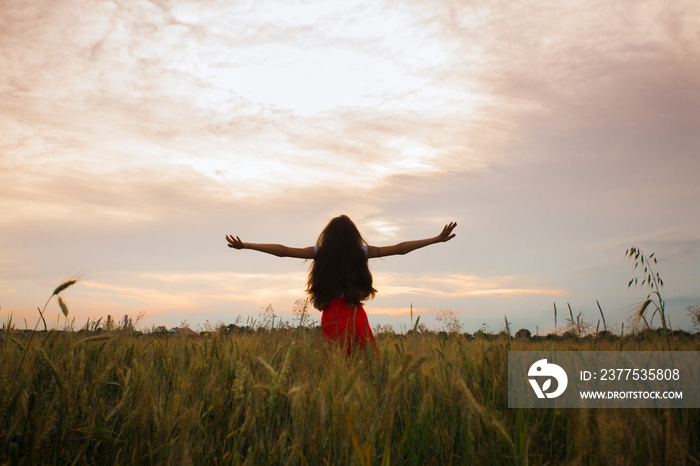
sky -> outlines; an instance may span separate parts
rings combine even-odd
[[[700,305],[700,3],[695,0],[444,1],[440,0],[355,1],[3,0],[0,12],[0,321],[34,329],[41,308],[59,283],[77,277],[78,283],[62,293],[76,329],[89,320],[140,316],[138,327],[189,325],[194,328],[257,320],[269,304],[279,318],[292,321],[295,302],[304,299],[309,262],[226,248],[225,234],[239,235],[243,241],[310,246],[331,217],[344,213],[353,219],[369,244],[380,246],[437,235],[447,222],[458,222],[455,239],[399,256],[370,260],[377,296],[365,304],[371,325],[405,331],[418,317],[429,329],[441,329],[450,314],[469,332],[525,328],[542,334],[555,330],[554,305],[558,306],[558,331],[564,326],[569,307],[595,328],[600,318],[597,300],[611,329],[620,329],[650,290],[627,285],[638,271],[624,253],[631,245],[655,256],[671,326],[689,330],[688,306]],[[45,310],[48,324],[59,328],[66,323],[55,301]]]

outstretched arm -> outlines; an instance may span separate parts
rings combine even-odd
[[[314,247],[300,248],[295,248],[286,246],[279,244],[270,244],[250,243],[241,241],[238,236],[227,235],[226,238],[228,243],[228,247],[235,249],[249,249],[277,256],[278,257],[288,257],[306,259],[314,259]]]
[[[395,255],[402,255],[423,247],[436,243],[449,241],[451,239],[456,236],[452,232],[457,225],[455,222],[451,222],[443,228],[442,232],[435,237],[404,242],[389,246],[380,247],[372,246],[368,246],[368,258],[374,258]]]

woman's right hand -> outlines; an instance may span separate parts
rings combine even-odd
[[[438,242],[444,242],[448,241],[456,236],[456,234],[452,232],[457,225],[457,223],[455,222],[450,222],[449,224],[444,227],[442,231],[438,236],[437,238]]]

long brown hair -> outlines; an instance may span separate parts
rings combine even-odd
[[[321,311],[325,310],[331,300],[342,296],[348,305],[355,306],[361,305],[362,301],[374,296],[376,292],[372,285],[372,276],[369,270],[367,256],[363,248],[367,244],[350,218],[344,215],[332,219],[324,229],[317,240],[317,251],[308,277],[307,288],[312,304]]]

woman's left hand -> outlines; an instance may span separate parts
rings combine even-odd
[[[227,235],[226,238],[228,242],[228,247],[240,250],[240,249],[244,249],[244,245],[243,243],[238,236]]]

